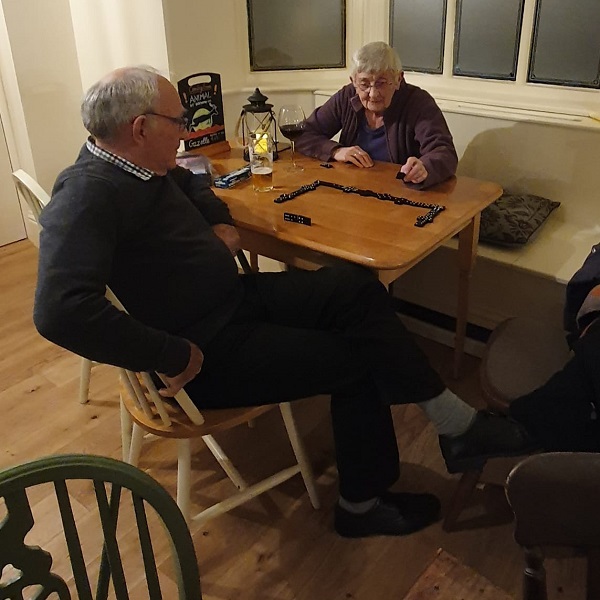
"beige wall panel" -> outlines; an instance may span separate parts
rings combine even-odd
[[[73,161],[85,136],[79,117],[79,107],[81,96],[81,85],[68,0],[3,0],[3,9],[18,82],[36,174],[41,185],[47,190],[51,188],[58,173]]]
[[[248,68],[247,32],[239,27],[239,7],[245,8],[245,4],[235,0],[221,0],[217,2],[209,2],[205,0],[180,0],[176,2],[163,0],[163,6],[166,36],[171,72],[174,79],[178,80],[189,74],[206,71],[221,73],[223,89],[239,89],[243,84]]]
[[[5,139],[4,130],[0,119],[0,211],[2,216],[0,219],[0,246],[1,246],[26,238],[24,223],[15,187],[11,176],[12,168]]]
[[[72,20],[81,76],[82,86],[84,90],[107,73],[116,68],[128,65],[146,64],[154,67],[166,75],[169,71],[162,6],[161,0],[70,0]]]

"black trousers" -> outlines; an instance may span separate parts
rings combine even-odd
[[[573,451],[596,452],[600,451],[600,318],[589,329],[585,335],[573,345],[574,355],[561,371],[552,376],[546,384],[534,391],[513,401],[510,406],[510,415],[525,426],[545,451]]]
[[[185,387],[198,407],[215,408],[247,406],[290,401],[319,394],[331,394],[331,411],[341,494],[350,501],[360,501],[379,495],[395,482],[399,475],[399,456],[389,405],[424,401],[441,393],[445,386],[394,312],[387,289],[367,270],[351,264],[312,271],[297,270],[281,273],[261,273],[242,276],[245,289],[244,301],[231,322],[204,348],[205,360],[201,373]]]

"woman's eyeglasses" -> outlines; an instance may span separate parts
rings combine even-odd
[[[379,79],[372,83],[367,81],[358,81],[355,85],[360,91],[365,92],[369,92],[372,87],[377,91],[382,91],[388,86],[393,85],[393,82],[383,79]]]

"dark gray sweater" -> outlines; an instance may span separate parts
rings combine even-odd
[[[212,232],[211,225],[233,223],[227,207],[207,186],[203,179],[180,167],[145,181],[91,154],[84,146],[75,164],[60,174],[53,189],[51,201],[41,216],[40,260],[34,312],[34,323],[42,335],[55,343],[90,359],[135,370],[155,370],[172,376],[181,372],[189,360],[188,339],[202,348],[229,319],[241,301],[242,289],[235,261],[226,245]],[[120,313],[104,297],[107,284],[131,314]]]

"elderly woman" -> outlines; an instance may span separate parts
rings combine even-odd
[[[355,51],[351,68],[350,83],[340,90],[306,120],[305,130],[295,144],[301,153],[326,161],[332,160],[351,163],[358,167],[372,167],[374,160],[401,164],[401,172],[405,174],[404,182],[417,189],[429,187],[454,175],[457,164],[457,156],[449,129],[439,107],[427,92],[404,81],[401,61],[396,52],[385,42],[372,42]],[[340,142],[329,139],[341,130]]]

